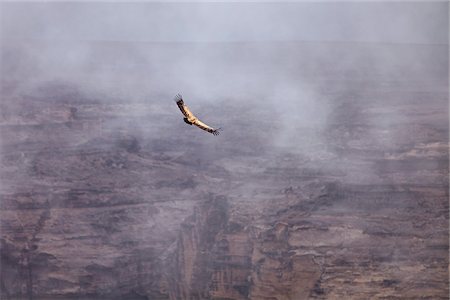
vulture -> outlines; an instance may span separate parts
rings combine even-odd
[[[185,122],[190,125],[194,125],[200,128],[201,129],[213,134],[214,135],[219,135],[219,132],[220,128],[215,129],[207,125],[201,121],[191,112],[189,108],[185,105],[181,95],[179,93],[175,98],[176,103],[179,108],[184,116],[184,122]]]

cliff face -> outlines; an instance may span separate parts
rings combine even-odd
[[[306,69],[299,78],[310,82],[327,113],[320,126],[309,126],[291,114],[270,109],[263,98],[254,101],[241,95],[191,108],[212,123],[224,125],[223,134],[215,137],[185,124],[171,99],[157,91],[144,101],[135,101],[106,94],[91,94],[76,84],[60,82],[39,82],[28,85],[2,74],[1,131],[1,299],[313,299],[413,298],[444,299],[448,298],[448,106],[448,75],[436,61],[447,60],[446,52],[439,48],[436,55],[425,55],[422,48],[406,54],[417,58],[427,68],[409,69],[401,65],[404,47],[393,52],[401,75],[393,77],[389,72],[376,76],[363,66],[332,70],[321,74],[305,62],[297,62]],[[2,52],[3,58],[13,59],[11,52]],[[314,52],[298,44],[301,53]],[[336,51],[344,53],[349,46],[344,45]],[[289,76],[297,76],[292,68]]]

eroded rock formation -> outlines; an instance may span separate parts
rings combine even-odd
[[[305,71],[297,76],[291,64],[285,66],[298,81],[309,80],[328,113],[321,126],[308,126],[291,116],[288,123],[283,123],[283,111],[268,112],[262,97],[255,103],[242,98],[218,100],[197,113],[206,115],[225,128],[221,136],[214,137],[185,126],[169,96],[156,93],[144,101],[132,101],[106,93],[90,94],[81,85],[61,82],[41,82],[25,86],[20,81],[2,75],[1,129],[1,299],[256,299],[261,300],[314,299],[448,299],[448,72],[438,62],[446,60],[448,47],[440,46],[412,48],[408,46],[380,46],[376,52],[390,53],[398,66],[385,72],[362,65],[328,67],[326,74],[321,74],[312,62],[294,60]],[[320,46],[322,55],[316,63],[351,50],[356,57],[366,54],[365,45],[290,45],[274,49],[282,52],[293,46],[306,56]],[[403,55],[418,59],[419,67],[410,69]],[[99,44],[91,46],[103,50],[124,45]],[[249,45],[236,45],[227,50],[236,51]],[[12,52],[3,51],[2,56],[11,60]],[[188,44],[178,51],[190,51]],[[217,51],[216,45],[203,51]]]

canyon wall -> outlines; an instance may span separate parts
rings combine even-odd
[[[280,300],[294,299],[448,299],[449,204],[448,199],[448,46],[329,44],[312,43],[208,45],[182,44],[175,50],[171,44],[131,45],[118,43],[92,43],[85,70],[66,65],[60,71],[56,65],[26,63],[31,59],[21,47],[2,50],[2,78],[0,127],[1,141],[1,299],[237,299]],[[188,53],[212,66],[222,59],[217,68],[203,70],[212,80],[202,93],[167,89],[177,69],[163,69],[168,59],[151,66],[136,53]],[[189,107],[206,123],[224,128],[218,138],[184,123],[172,97],[180,91]],[[234,75],[254,73],[265,77],[241,79],[220,77],[230,71]],[[47,51],[46,46],[29,42],[27,50],[38,54]],[[190,80],[187,61],[180,61],[180,69],[187,71],[185,81],[175,78],[182,85]],[[229,60],[238,52],[246,57],[234,66]],[[224,83],[234,81],[248,85],[227,89]],[[310,92],[305,95],[288,92],[293,87],[302,91],[306,85]],[[379,66],[389,56],[389,69]],[[221,93],[213,94],[214,84]],[[252,60],[252,51],[259,54]]]

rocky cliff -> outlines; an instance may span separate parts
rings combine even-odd
[[[1,299],[258,299],[262,300],[313,299],[448,299],[449,204],[448,199],[448,46],[385,46],[377,48],[349,45],[288,45],[277,46],[262,57],[296,47],[303,56],[311,55],[318,46],[323,55],[313,62],[295,55],[273,62],[281,67],[269,76],[287,75],[309,83],[327,114],[317,127],[310,115],[311,126],[275,105],[267,105],[267,98],[233,93],[191,108],[207,121],[224,126],[222,135],[215,137],[185,124],[171,99],[178,91],[158,90],[154,83],[145,99],[134,99],[105,91],[90,93],[84,85],[68,80],[34,81],[26,76],[40,70],[26,70],[19,64],[22,53],[15,51],[3,51],[1,118]],[[368,50],[391,55],[394,66],[389,70],[369,65],[327,65],[346,51],[364,58]],[[109,63],[125,56],[124,45],[101,44],[92,49],[115,49],[119,54],[104,59]],[[253,46],[235,45],[228,51],[247,53]],[[201,56],[211,50],[203,46],[192,51]],[[262,66],[255,64],[240,67],[257,71]],[[126,76],[129,69],[118,68]],[[408,65],[412,58],[418,64]]]

